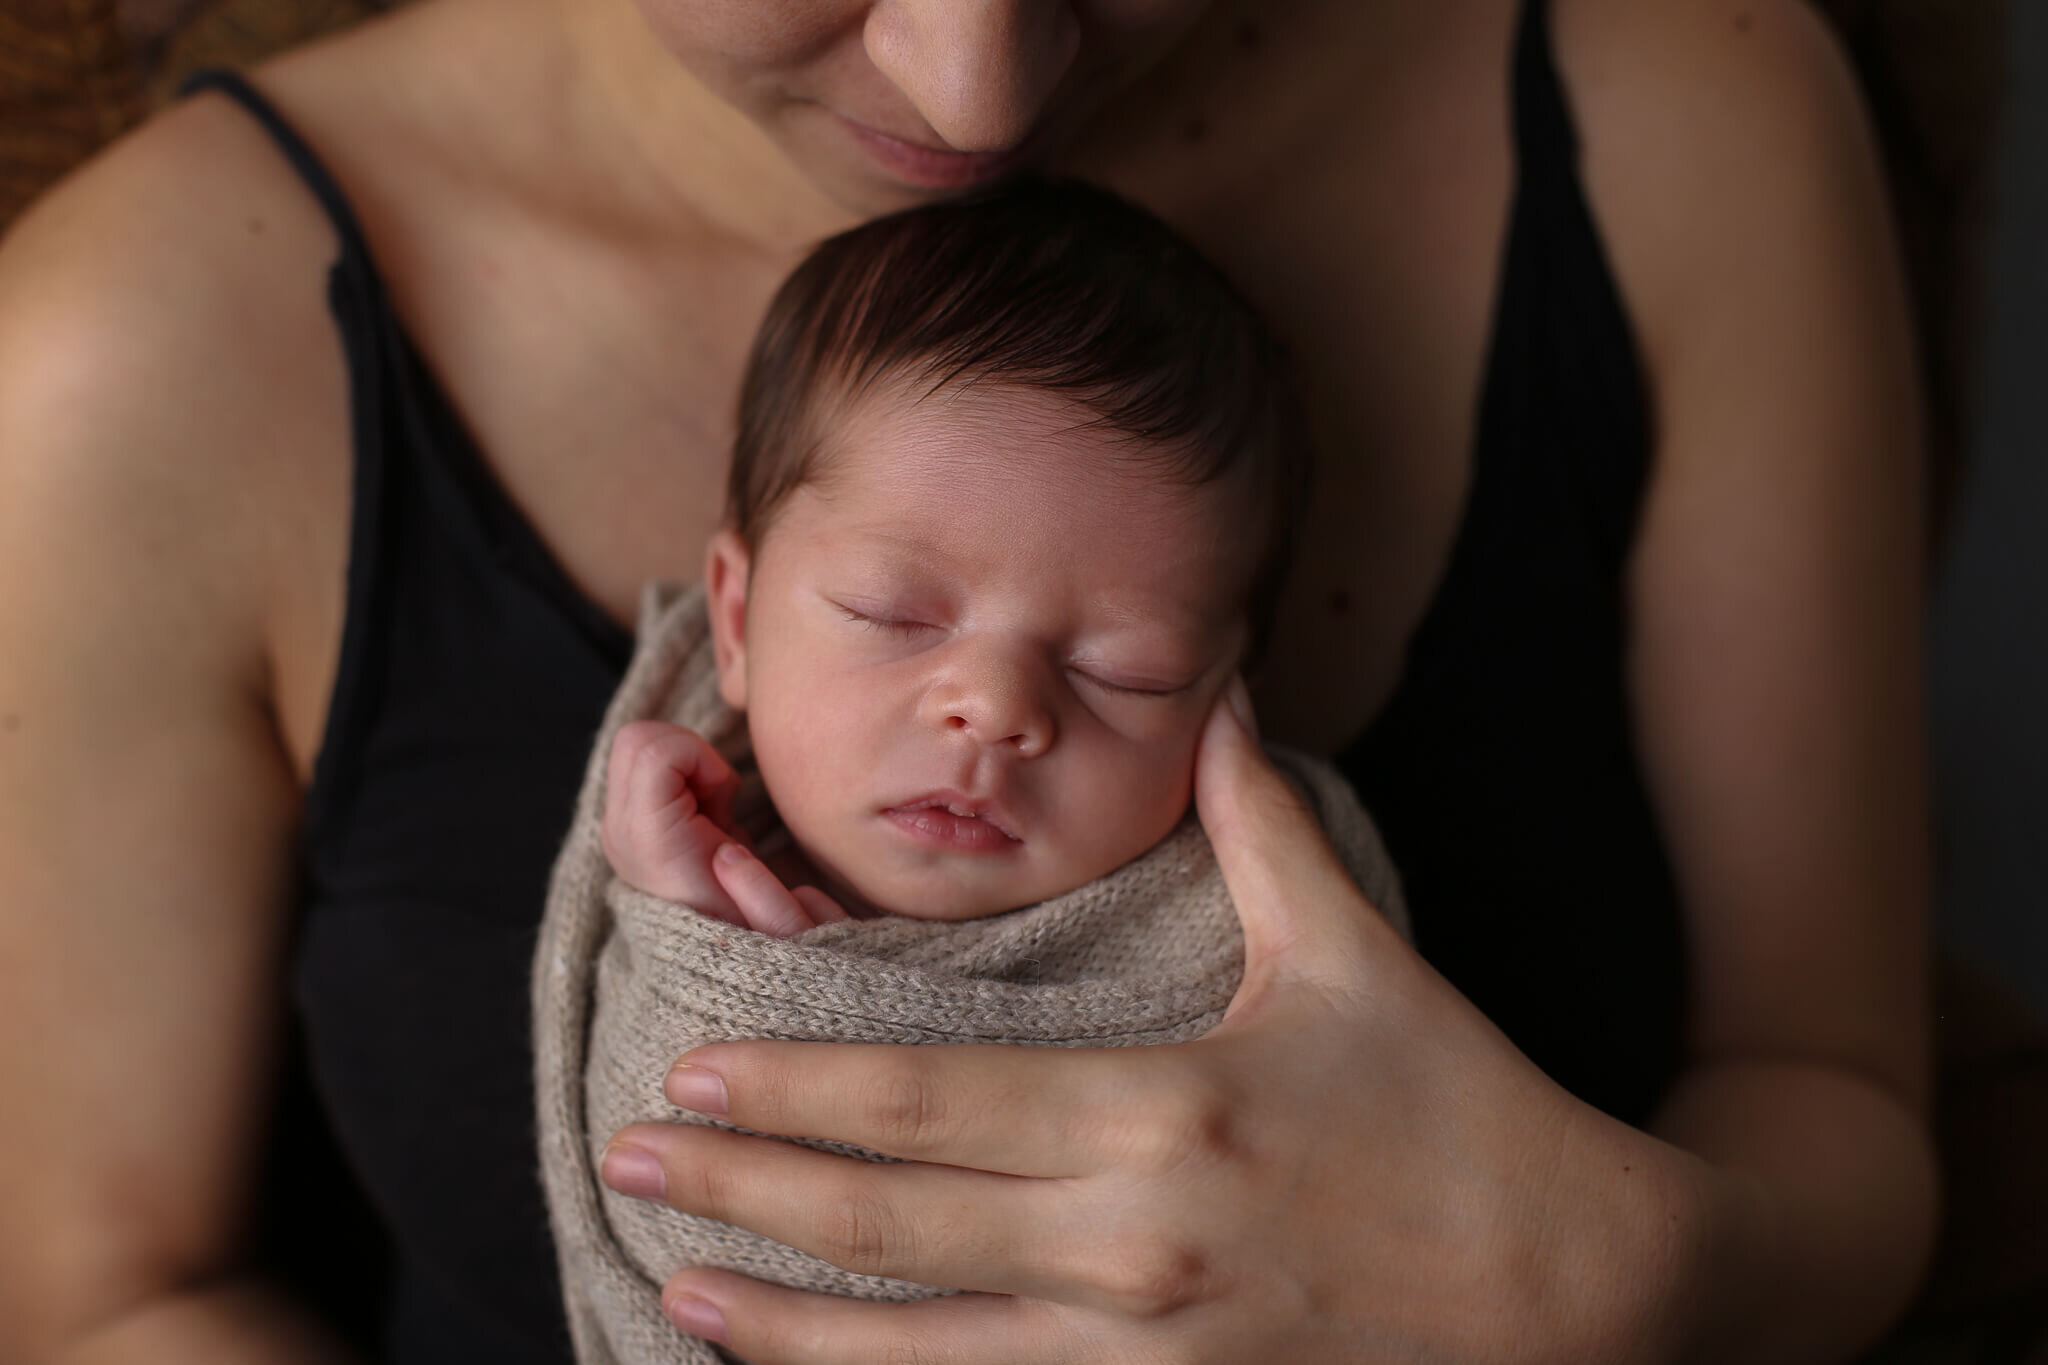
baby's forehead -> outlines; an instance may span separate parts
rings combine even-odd
[[[1204,462],[1182,445],[1146,438],[1114,427],[1074,395],[1009,383],[956,381],[939,386],[898,378],[841,397],[827,408],[789,511],[808,505],[808,534],[826,534],[843,543],[862,538],[913,559],[971,563],[982,553],[1038,558],[1051,573],[1079,560],[1117,577],[1172,581],[1176,595],[1237,607],[1264,563],[1266,494],[1248,460],[1204,478],[1221,461]]]
[[[1083,396],[996,379],[954,378],[938,384],[928,379],[898,377],[875,382],[852,394],[825,399],[807,482],[868,484],[883,468],[911,476],[891,483],[892,494],[912,501],[953,486],[963,477],[998,478],[1019,498],[1056,499],[1073,494],[1077,481],[1090,489],[1113,485],[1122,495],[1144,490],[1152,501],[1190,509],[1257,498],[1255,461],[1211,457],[1192,440],[1155,438],[1123,428],[1090,406]],[[905,455],[920,457],[915,466],[902,460]]]

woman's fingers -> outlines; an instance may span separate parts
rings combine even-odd
[[[1356,986],[1369,942],[1381,937],[1380,947],[1396,947],[1400,939],[1372,908],[1327,840],[1311,806],[1261,750],[1252,726],[1249,699],[1241,679],[1234,680],[1212,712],[1198,752],[1195,776],[1196,807],[1234,903],[1246,938],[1247,975],[1238,1003],[1271,988],[1274,973]]]
[[[1029,1365],[1114,1359],[1115,1354],[1074,1327],[1074,1317],[1032,1300],[981,1294],[952,1295],[909,1304],[874,1303],[795,1291],[721,1271],[689,1270],[674,1276],[663,1289],[662,1308],[680,1330],[718,1342],[755,1365],[889,1365],[893,1362],[916,1362],[920,1365]]]
[[[849,1271],[956,1289],[1039,1299],[1115,1319],[1149,1319],[1204,1301],[1217,1289],[1211,1259],[1192,1250],[1204,1237],[1199,1225],[1211,1210],[1170,1212],[1164,1219],[1130,1194],[1133,1182],[1128,1171],[1106,1180],[1017,1177],[920,1162],[875,1162],[720,1128],[649,1123],[628,1127],[614,1137],[600,1166],[604,1180],[622,1193],[651,1197],[683,1212],[739,1225]],[[1146,1162],[1163,1197],[1173,1204],[1171,1172]],[[659,1182],[651,1178],[650,1156],[660,1169]]]
[[[637,1153],[651,1155],[662,1168],[660,1203],[699,1216],[737,1224],[850,1271],[966,1289],[1037,1295],[1056,1288],[1054,1273],[1074,1238],[1087,1232],[1074,1222],[1074,1199],[1047,1198],[1046,1186],[1060,1183],[919,1163],[880,1163],[710,1127],[641,1123],[614,1136],[601,1166],[605,1180],[625,1194],[650,1190],[645,1163],[632,1164]],[[958,1217],[967,1208],[978,1212],[971,1220]]]
[[[1185,1114],[1189,1092],[1206,1090],[1180,1082],[1189,1060],[1161,1049],[1055,1049],[983,1045],[929,1046],[759,1042],[709,1044],[684,1055],[669,1074],[665,1091],[672,1102],[763,1132],[843,1141],[901,1158],[1032,1177],[1082,1177],[1117,1161],[1142,1161],[1153,1148],[1171,1148],[1175,1126],[1202,1117]]]

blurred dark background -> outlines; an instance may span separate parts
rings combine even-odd
[[[2011,8],[2004,107],[1995,124],[1987,225],[1982,240],[1973,426],[1965,448],[1966,477],[1955,504],[1934,613],[1932,676],[1941,855],[1939,908],[1944,941],[1961,957],[2009,982],[2048,1015],[2048,4],[2022,0]]]

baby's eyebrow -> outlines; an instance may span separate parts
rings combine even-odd
[[[941,540],[923,528],[909,529],[893,522],[854,522],[843,523],[836,528],[836,537],[856,544],[863,552],[888,554],[891,562],[925,568],[948,558]]]
[[[1244,611],[1239,604],[1195,604],[1191,602],[1167,601],[1131,602],[1111,598],[1098,605],[1110,629],[1151,630],[1184,638],[1202,640],[1231,631],[1243,621]]]
[[[1158,614],[1133,614],[1126,625],[1110,627],[1083,635],[1070,657],[1078,664],[1098,663],[1164,680],[1191,680],[1208,671],[1223,655],[1232,654],[1241,642],[1243,619],[1240,613],[1212,617],[1192,612],[1175,614],[1179,619],[1169,620]]]

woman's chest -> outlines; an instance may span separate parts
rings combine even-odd
[[[1257,72],[1237,89],[1197,64],[1190,78],[1154,93],[1150,117],[1130,121],[1075,166],[1149,204],[1217,260],[1288,344],[1313,425],[1318,461],[1291,582],[1259,691],[1276,736],[1326,750],[1355,733],[1383,699],[1444,568],[1464,503],[1510,179],[1498,67],[1420,84],[1381,78],[1371,101],[1335,97],[1373,72],[1328,72],[1307,83],[1321,100],[1269,86]],[[725,242],[670,244],[658,255],[603,236],[490,215],[442,215],[432,232],[392,230],[379,249],[398,317],[492,482],[579,593],[625,624],[647,579],[694,579],[721,511],[737,384],[754,327],[787,262]],[[1252,43],[1275,72],[1333,36],[1266,28]]]
[[[1313,487],[1270,653],[1256,685],[1262,717],[1275,737],[1326,752],[1355,735],[1394,687],[1410,636],[1433,600],[1457,535],[1471,480],[1514,177],[1507,69],[1516,5],[1478,0],[1434,8],[1300,2],[1233,13],[1194,37],[1186,62],[1163,71],[1111,114],[1118,129],[1076,165],[1154,208],[1216,261],[1282,338],[1310,417],[1315,447]]]

